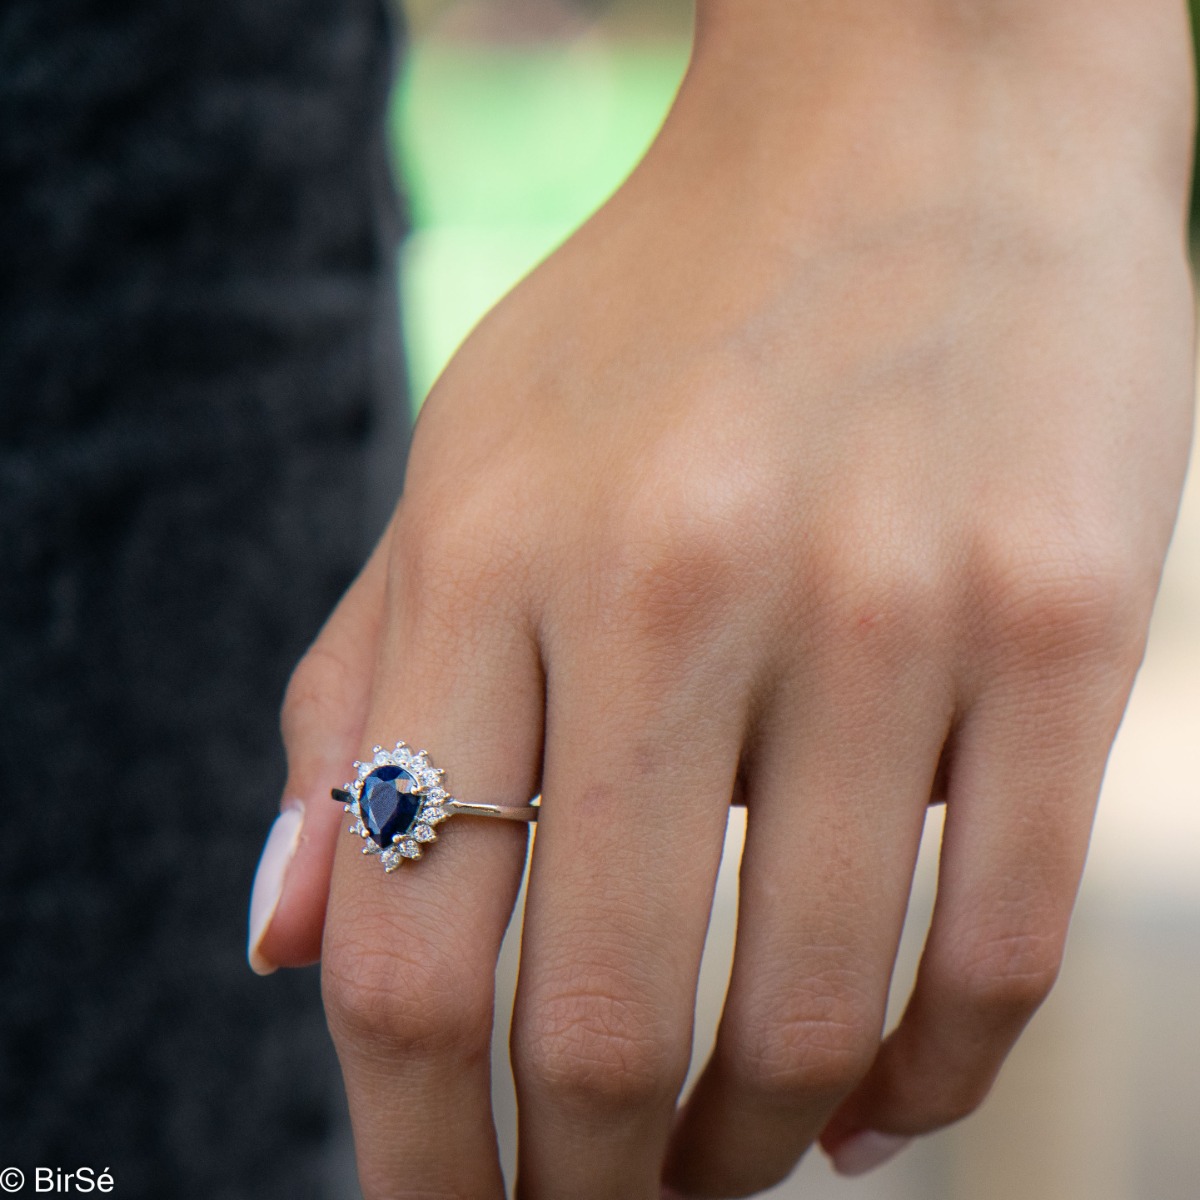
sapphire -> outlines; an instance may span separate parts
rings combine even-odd
[[[360,802],[361,818],[371,838],[382,848],[390,848],[396,836],[407,834],[414,822],[421,803],[421,797],[412,793],[418,784],[408,771],[393,765],[385,765],[372,770],[363,780]]]

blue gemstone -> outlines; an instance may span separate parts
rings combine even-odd
[[[391,847],[395,835],[405,835],[411,828],[421,804],[421,797],[411,794],[418,785],[411,773],[397,766],[387,765],[376,768],[364,778],[360,800],[361,818],[371,838],[382,848]]]

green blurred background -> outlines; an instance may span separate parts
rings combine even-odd
[[[489,307],[605,200],[641,156],[663,119],[687,63],[691,6],[671,0],[643,4],[531,3],[470,4],[418,0],[405,7],[413,43],[393,98],[391,126],[397,164],[409,198],[413,228],[402,259],[404,330],[412,396],[418,405],[460,340]]]

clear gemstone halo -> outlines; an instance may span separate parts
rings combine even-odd
[[[356,778],[342,789],[335,789],[334,795],[356,819],[349,830],[363,839],[363,853],[378,855],[387,873],[398,869],[405,859],[420,859],[424,846],[436,840],[435,826],[452,815],[448,808],[453,799],[439,784],[444,773],[431,765],[425,752],[413,752],[400,741],[392,752],[375,746],[368,761],[354,763]]]

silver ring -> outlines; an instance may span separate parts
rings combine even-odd
[[[364,839],[363,855],[379,855],[387,873],[396,870],[403,861],[422,858],[424,846],[436,840],[435,827],[452,816],[461,814],[527,822],[536,821],[539,813],[538,797],[523,805],[469,802],[454,798],[442,787],[443,771],[430,762],[426,751],[413,751],[401,740],[392,752],[375,745],[370,761],[354,763],[357,778],[330,793],[356,819],[348,830]]]

